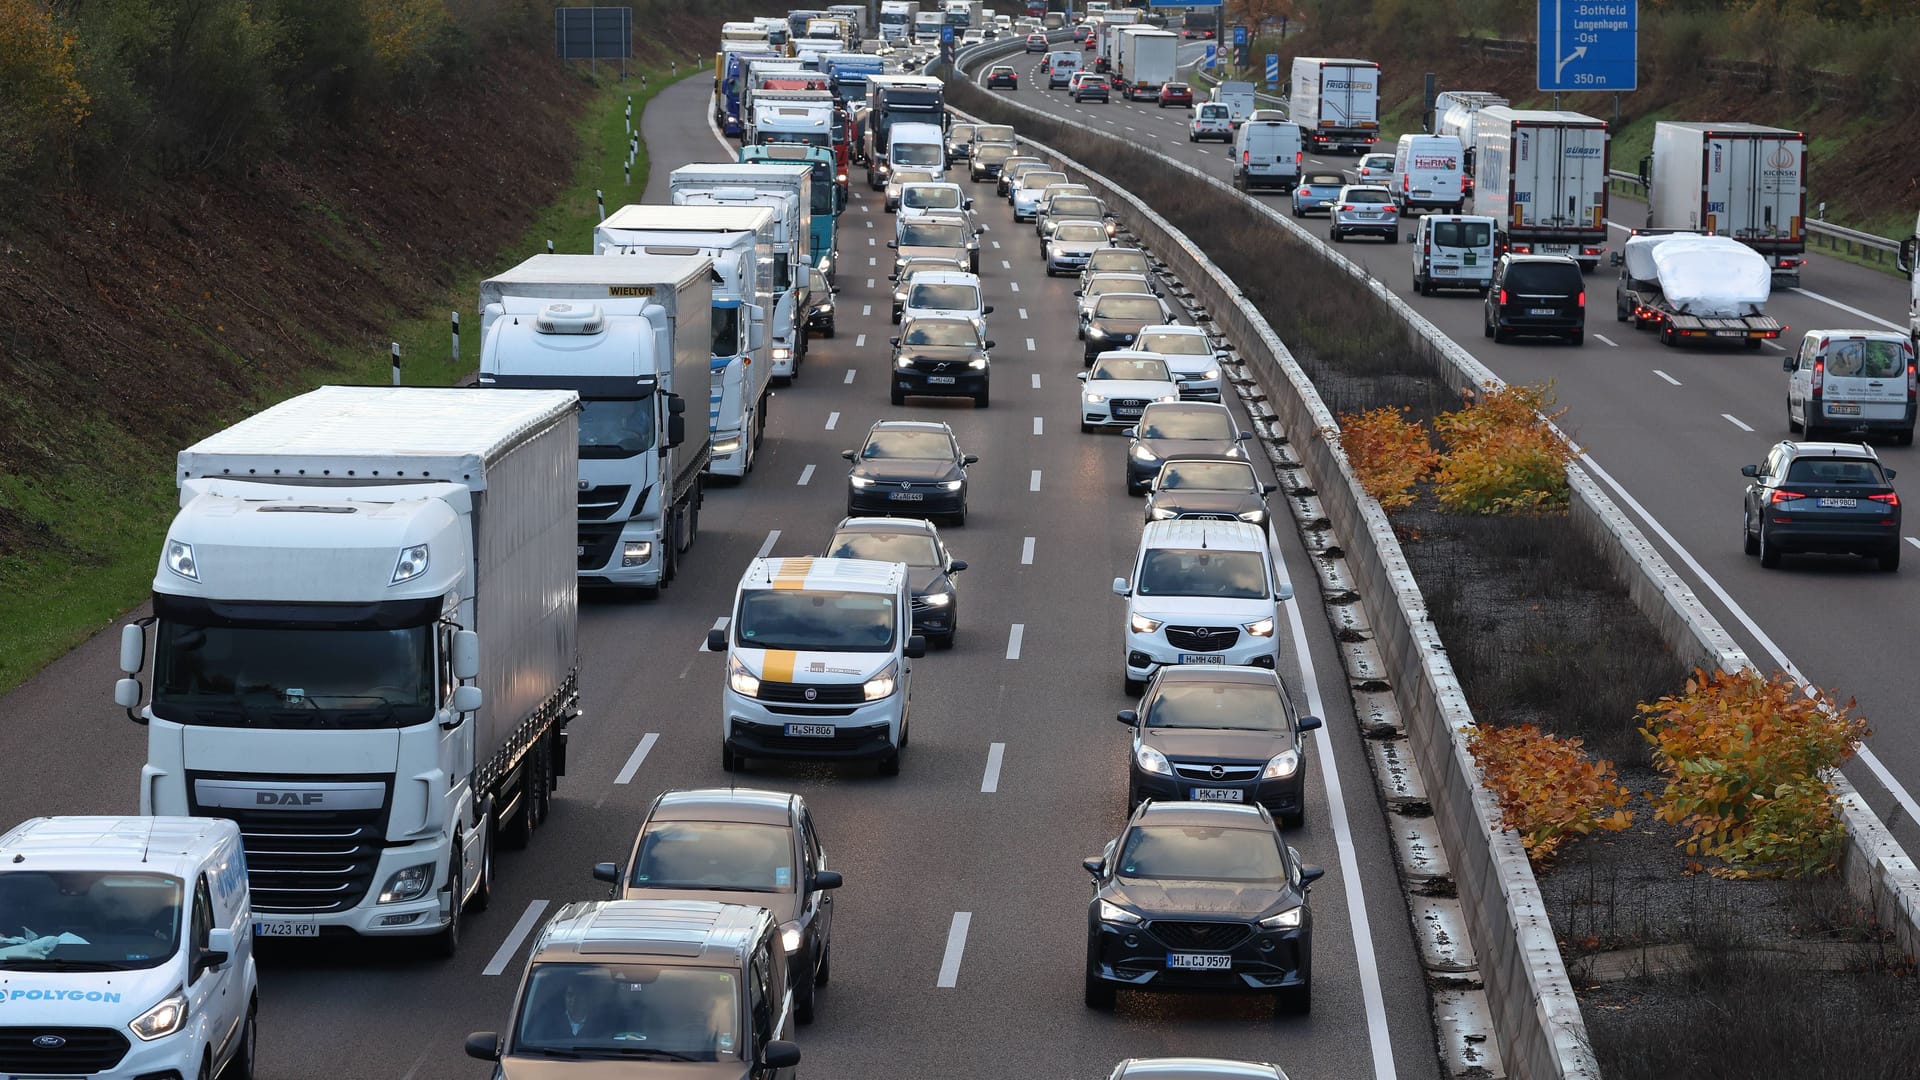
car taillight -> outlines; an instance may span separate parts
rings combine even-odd
[[[1868,497],[1872,501],[1884,504],[1890,507],[1898,507],[1900,504],[1899,496],[1895,493],[1874,494]]]
[[[1775,504],[1807,498],[1804,493],[1785,490],[1776,490],[1770,494],[1769,503]]]
[[[1497,301],[1498,305],[1503,307],[1507,305],[1509,301],[1509,295],[1507,289],[1503,288],[1499,291]]]
[[[1910,399],[1916,396],[1917,383],[1916,376],[1916,364],[1910,360],[1906,370],[1907,392]]]
[[[1302,160],[1303,156],[1303,152],[1299,151],[1296,151],[1296,166],[1299,165]]]
[[[1354,206],[1350,204],[1346,205],[1342,205],[1339,209],[1343,212],[1351,212],[1355,210]]]
[[[1310,196],[1313,194],[1311,188],[1307,186],[1303,186],[1298,189],[1299,194]]]
[[[1577,306],[1584,308],[1586,301],[1585,293],[1583,289],[1578,295],[1577,300]]]
[[[1824,378],[1824,360],[1818,357],[1815,361],[1811,378],[1811,392],[1817,396],[1822,393]]]
[[[1249,151],[1243,151],[1243,164],[1250,164],[1251,156]]]

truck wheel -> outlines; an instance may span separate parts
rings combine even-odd
[[[450,872],[450,888],[452,899],[449,921],[445,927],[428,940],[431,953],[439,957],[450,959],[457,953],[460,942],[463,917],[463,906],[464,881],[459,854],[462,838],[456,834]]]
[[[535,812],[533,808],[535,777],[537,765],[535,752],[530,749],[521,767],[521,778],[517,787],[516,806],[510,819],[494,822],[495,833],[505,845],[515,850],[524,849],[530,844],[535,825]]]

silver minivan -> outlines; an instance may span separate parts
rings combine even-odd
[[[1291,122],[1248,120],[1237,129],[1233,141],[1233,183],[1248,192],[1257,187],[1277,187],[1289,194],[1299,181],[1302,156],[1302,138],[1300,128]]]
[[[1915,352],[1907,335],[1895,331],[1844,329],[1815,329],[1804,335],[1799,349],[1785,358],[1783,366],[1789,375],[1787,410],[1789,430],[1802,431],[1810,442],[1837,431],[1892,434],[1899,445],[1912,443],[1916,416]]]
[[[1484,296],[1490,285],[1495,262],[1497,222],[1493,217],[1450,214],[1430,214],[1418,219],[1416,227],[1406,234],[1412,249],[1412,279],[1414,291],[1424,296],[1440,289],[1472,289]]]

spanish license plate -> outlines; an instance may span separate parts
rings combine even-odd
[[[1218,788],[1196,787],[1191,789],[1190,796],[1193,801],[1205,801],[1238,802],[1244,801],[1244,794],[1242,790],[1235,788]]]
[[[908,491],[889,492],[889,498],[894,501],[924,501],[924,493]]]
[[[1231,957],[1227,954],[1209,954],[1169,953],[1167,960],[1167,968],[1178,970],[1232,970]]]
[[[1551,308],[1530,308],[1528,314],[1536,316],[1551,316],[1557,314],[1557,309]]]
[[[784,726],[785,734],[790,737],[823,738],[833,738],[836,733],[835,725],[825,724],[789,723]]]
[[[320,928],[316,922],[299,919],[256,920],[253,925],[254,934],[258,937],[318,938]]]
[[[1861,411],[1861,406],[1856,403],[1835,403],[1829,402],[1826,406],[1826,411],[1829,416],[1859,416]]]
[[[928,376],[928,383],[935,385],[953,385],[956,381],[955,377],[951,376]]]
[[[1820,508],[1840,509],[1856,509],[1859,501],[1855,498],[1820,498],[1816,503]]]
[[[1182,653],[1179,658],[1180,664],[1203,664],[1224,665],[1225,659],[1223,654],[1215,653],[1206,653],[1194,654]]]

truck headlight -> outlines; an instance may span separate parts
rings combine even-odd
[[[890,665],[863,684],[863,699],[870,702],[893,695],[897,687],[896,668]]]
[[[198,582],[199,578],[192,545],[188,543],[169,540],[165,553],[165,563],[169,570],[189,580]]]
[[[728,684],[733,691],[747,697],[756,697],[760,688],[761,682],[739,659],[730,657],[728,667]]]
[[[399,553],[390,581],[390,585],[399,584],[424,574],[428,566],[429,547],[424,543],[403,548]]]
[[[183,1028],[188,1016],[188,1002],[182,990],[177,989],[127,1025],[141,1041],[154,1041],[174,1034]]]
[[[1150,634],[1155,632],[1163,625],[1161,621],[1152,619],[1136,613],[1131,615],[1129,623],[1131,629],[1134,633],[1145,634]]]
[[[1296,772],[1300,763],[1297,750],[1289,749],[1277,755],[1268,762],[1262,772],[1262,779],[1283,779],[1292,777]]]
[[[793,355],[793,350],[789,348],[774,347],[771,351],[771,359],[775,361],[790,360]]]
[[[1251,636],[1265,638],[1273,635],[1275,627],[1275,621],[1271,616],[1243,625]]]
[[[1289,929],[1298,928],[1302,921],[1302,907],[1297,906],[1260,920],[1258,925],[1264,929]]]
[[[622,566],[627,568],[644,565],[651,560],[653,549],[652,541],[627,541],[623,543]]]
[[[432,884],[435,866],[432,862],[405,868],[393,874],[384,885],[378,897],[378,903],[385,904],[410,901],[423,896]]]
[[[1171,768],[1164,754],[1151,746],[1143,745],[1136,750],[1135,757],[1136,764],[1144,772],[1161,775],[1171,775]]]
[[[742,440],[738,438],[718,440],[713,443],[712,449],[714,454],[728,454],[738,451],[742,445]]]

